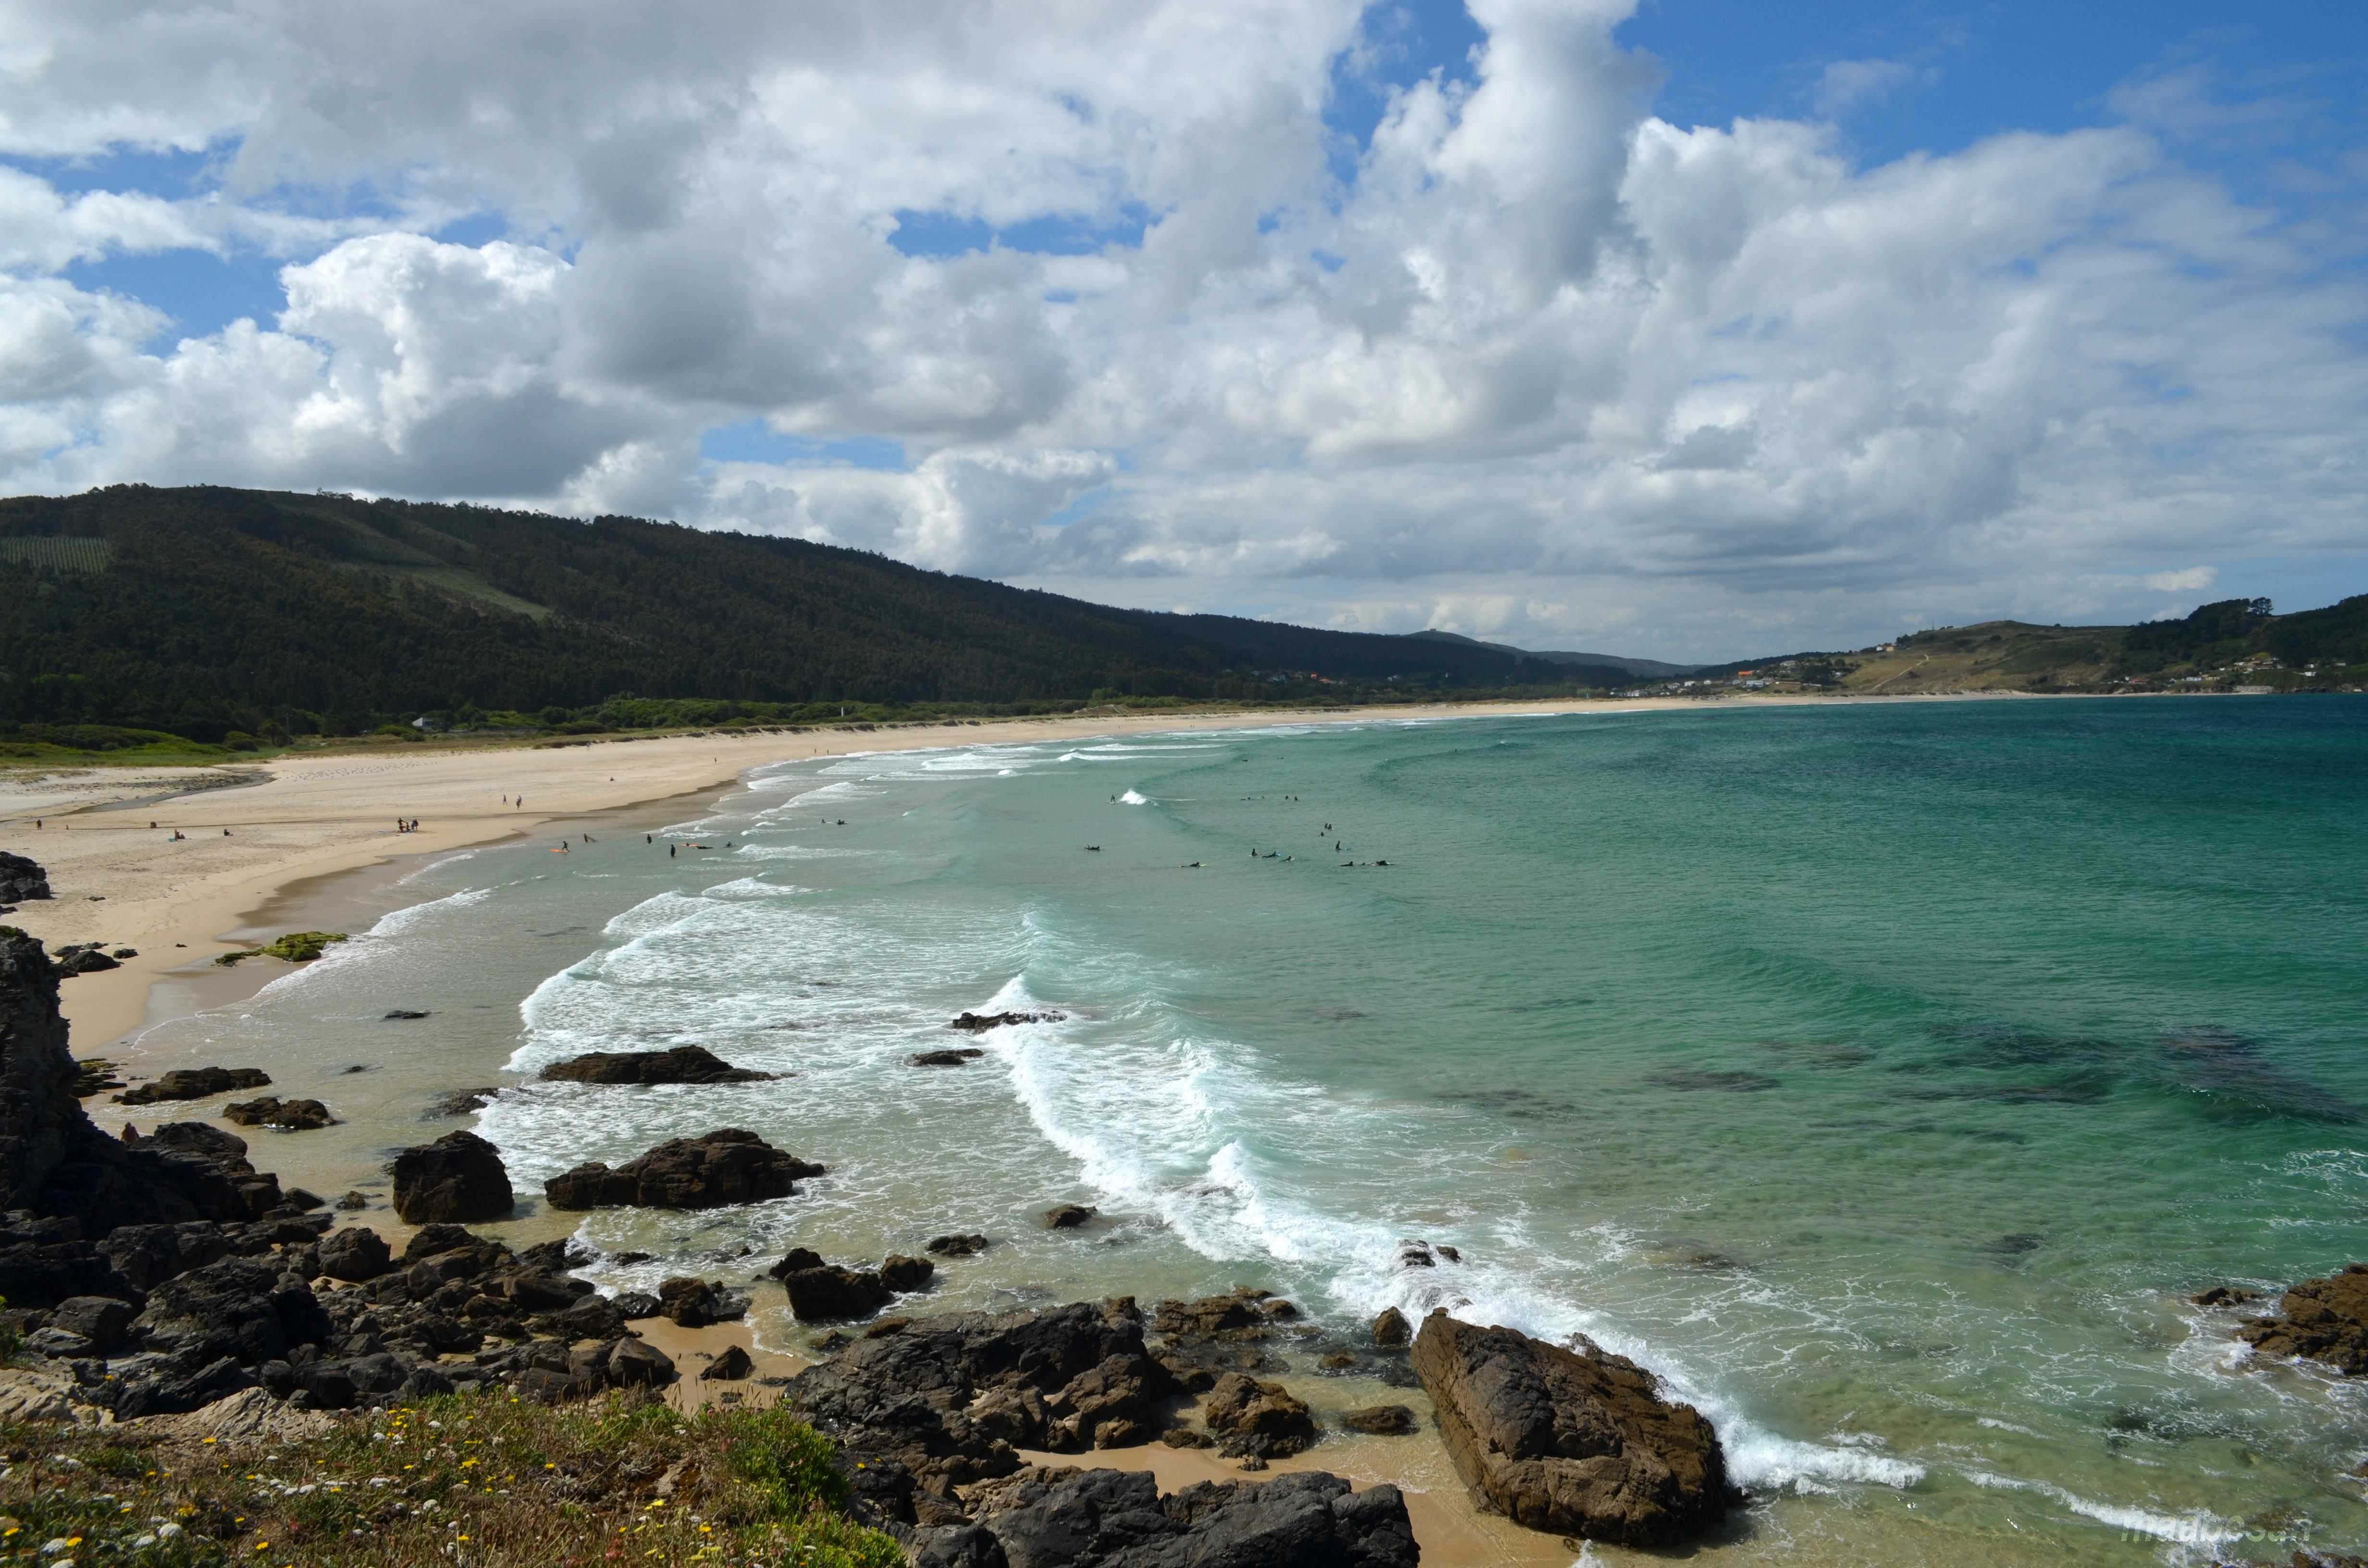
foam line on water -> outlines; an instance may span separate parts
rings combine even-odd
[[[356,933],[345,942],[326,945],[321,958],[295,967],[258,988],[256,998],[279,997],[316,981],[316,977],[343,973],[354,968],[395,957],[394,939],[442,917],[482,903],[492,895],[492,889],[466,889],[442,897],[387,913],[364,932]]]
[[[1120,803],[1136,806],[1153,804],[1151,799],[1140,793],[1131,786],[1119,796]]]
[[[2147,1509],[2097,1502],[2081,1496],[2050,1482],[2013,1478],[1977,1469],[1962,1472],[1975,1484],[1987,1489],[2029,1492],[2048,1496],[2075,1514],[2112,1527],[2146,1535],[2179,1545],[2212,1547],[2235,1540],[2238,1533],[2230,1522],[2203,1510],[2186,1514],[2168,1514]]]

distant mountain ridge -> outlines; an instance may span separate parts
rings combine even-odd
[[[1502,643],[1486,642],[1443,631],[1429,630],[1408,635],[1417,638],[1462,644],[1503,653],[1523,660],[1539,660],[1557,665],[1607,667],[1620,670],[1634,677],[1671,678],[1686,676],[1706,666],[1692,665],[1678,665],[1643,657],[1580,652],[1530,650]]]

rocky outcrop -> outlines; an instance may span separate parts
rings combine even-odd
[[[318,1256],[322,1273],[329,1278],[353,1283],[366,1282],[387,1273],[392,1267],[392,1254],[388,1244],[374,1230],[358,1226],[330,1232],[318,1244]]]
[[[687,1045],[658,1051],[630,1052],[592,1052],[545,1065],[539,1076],[541,1080],[605,1085],[713,1085],[769,1081],[777,1074],[734,1067],[697,1045]]]
[[[1507,1328],[1486,1328],[1458,1322],[1441,1309],[1427,1317],[1414,1343],[1413,1364],[1435,1406],[1442,1439],[1465,1481],[1507,1516],[1533,1529],[1633,1546],[1667,1546],[1710,1527],[1734,1501],[1716,1433],[1693,1407],[1665,1402],[1650,1371],[1581,1339],[1577,1351],[1544,1343]]]
[[[402,1150],[391,1165],[394,1207],[400,1218],[411,1224],[465,1223],[507,1218],[516,1205],[511,1184],[495,1146],[466,1131],[451,1132],[431,1143]]]
[[[1345,1412],[1339,1417],[1340,1426],[1347,1430],[1371,1436],[1403,1436],[1415,1434],[1419,1428],[1415,1412],[1408,1406],[1397,1404],[1361,1407]]]
[[[1165,1300],[1157,1304],[1150,1326],[1157,1340],[1153,1352],[1182,1387],[1205,1392],[1226,1373],[1276,1373],[1287,1370],[1287,1363],[1269,1348],[1279,1324],[1298,1316],[1296,1306],[1262,1290],[1239,1286],[1230,1295],[1189,1301]]]
[[[985,1250],[990,1244],[989,1239],[982,1233],[939,1235],[926,1244],[924,1250],[929,1254],[951,1258],[974,1256]]]
[[[1067,1015],[1055,1011],[1047,1010],[1040,1012],[1007,1012],[984,1015],[964,1012],[950,1022],[948,1027],[960,1031],[976,1033],[1008,1026],[1063,1021]]]
[[[472,1114],[483,1108],[499,1095],[500,1089],[493,1086],[482,1086],[477,1088],[449,1091],[430,1103],[426,1114],[429,1118],[446,1118]]]
[[[734,1345],[729,1346],[698,1375],[700,1381],[744,1381],[754,1374],[754,1361],[744,1347]]]
[[[2283,1293],[2276,1314],[2258,1319],[2239,1328],[2237,1336],[2265,1354],[2309,1358],[2329,1365],[2350,1377],[2368,1372],[2368,1265],[2355,1263],[2328,1277],[2305,1280]]]
[[[209,1066],[200,1068],[171,1070],[155,1080],[112,1097],[115,1102],[130,1106],[202,1099],[232,1092],[268,1086],[272,1079],[258,1069],[235,1069]]]
[[[1384,1349],[1402,1349],[1411,1346],[1413,1335],[1411,1325],[1399,1308],[1392,1307],[1383,1310],[1373,1321],[1371,1331],[1374,1346]]]
[[[12,903],[51,899],[52,895],[45,869],[32,859],[11,853],[0,852],[0,902]]]
[[[1266,1460],[1304,1452],[1321,1435],[1309,1407],[1278,1383],[1261,1382],[1237,1372],[1218,1377],[1200,1412],[1203,1425],[1217,1442],[1218,1451],[1227,1457]]]
[[[120,968],[120,959],[108,953],[103,944],[74,944],[59,947],[53,955],[55,972],[62,979]]]
[[[894,1295],[925,1289],[934,1273],[934,1265],[924,1259],[892,1255],[878,1270],[857,1270],[831,1265],[808,1248],[793,1248],[769,1270],[771,1277],[783,1281],[793,1313],[802,1322],[833,1322],[866,1317],[887,1304]]]
[[[263,1096],[252,1101],[229,1103],[222,1108],[222,1118],[237,1125],[271,1127],[286,1130],[313,1130],[338,1124],[326,1107],[316,1099],[280,1100],[276,1096]]]
[[[1142,1319],[1130,1300],[1008,1314],[951,1313],[882,1327],[794,1380],[789,1395],[807,1417],[859,1455],[899,1465],[931,1508],[957,1510],[950,1495],[956,1485],[1012,1473],[1019,1467],[1016,1448],[1073,1451],[1142,1444],[1157,1434],[1176,1393],[1171,1378],[1144,1350]]]
[[[916,1066],[960,1066],[984,1057],[985,1051],[978,1048],[953,1048],[914,1053],[908,1058],[910,1064]]]
[[[1420,1558],[1402,1494],[1387,1483],[1356,1493],[1345,1479],[1320,1472],[1290,1475],[1262,1483],[1201,1483],[1164,1497],[1149,1472],[1101,1470],[1032,1470],[973,1489],[974,1514],[908,1531],[907,1552],[916,1568],[1414,1568]]]
[[[632,1205],[682,1210],[698,1210],[759,1201],[795,1194],[794,1180],[824,1174],[824,1169],[773,1148],[753,1132],[725,1128],[696,1139],[671,1140],[616,1170],[595,1161],[549,1179],[544,1189],[552,1207],[568,1210]]]
[[[1099,1212],[1092,1207],[1071,1204],[1064,1204],[1046,1210],[1042,1218],[1045,1228],[1056,1230],[1079,1228],[1083,1226]]]
[[[746,1295],[727,1289],[719,1281],[705,1281],[694,1277],[681,1277],[666,1279],[658,1288],[658,1313],[684,1328],[699,1328],[744,1317],[751,1302]]]

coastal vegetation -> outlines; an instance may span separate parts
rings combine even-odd
[[[437,1396],[358,1419],[285,1423],[241,1440],[206,1436],[188,1418],[106,1426],[20,1423],[0,1427],[8,1471],[0,1482],[0,1550],[48,1549],[49,1560],[104,1561],[178,1568],[239,1563],[355,1568],[432,1562],[579,1564],[630,1560],[723,1564],[764,1561],[814,1568],[900,1568],[905,1559],[894,1539],[848,1517],[848,1488],[833,1445],[777,1403],[685,1411],[638,1390],[557,1407],[493,1392]]]

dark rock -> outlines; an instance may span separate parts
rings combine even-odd
[[[1371,1331],[1374,1346],[1386,1349],[1396,1349],[1410,1346],[1413,1338],[1412,1328],[1405,1315],[1395,1306],[1383,1310],[1373,1321]]]
[[[781,1275],[791,1310],[800,1322],[814,1323],[845,1320],[867,1316],[889,1301],[894,1292],[877,1272],[854,1270],[827,1265],[803,1268]]]
[[[150,1147],[216,1161],[245,1159],[249,1149],[244,1139],[206,1123],[186,1121],[160,1124],[152,1134],[135,1141],[135,1146]]]
[[[194,1411],[247,1387],[256,1386],[256,1377],[229,1355],[204,1359],[189,1355],[157,1356],[129,1371],[120,1363],[113,1369],[118,1381],[110,1391],[113,1409],[120,1419]]]
[[[925,1258],[917,1258],[892,1254],[883,1263],[879,1272],[882,1279],[894,1292],[905,1293],[919,1290],[928,1284],[935,1272],[935,1265]]]
[[[965,1012],[951,1021],[948,1027],[961,1031],[976,1033],[1005,1026],[1063,1021],[1067,1015],[1048,1010],[1041,1012],[1008,1012],[987,1015],[981,1015]]]
[[[324,1207],[325,1200],[306,1189],[298,1187],[286,1189],[283,1200],[285,1206],[302,1211],[315,1210]]]
[[[637,1339],[620,1337],[609,1357],[607,1369],[610,1386],[624,1388],[667,1386],[677,1381],[678,1373],[672,1360],[663,1353]]]
[[[529,1246],[518,1256],[521,1263],[547,1273],[561,1273],[593,1263],[596,1255],[572,1237],[550,1240]]]
[[[1286,1457],[1304,1450],[1315,1443],[1320,1432],[1308,1407],[1278,1383],[1258,1381],[1239,1372],[1219,1376],[1202,1405],[1202,1424],[1218,1440],[1220,1452],[1232,1457],[1253,1456],[1264,1459]]]
[[[137,1314],[137,1309],[128,1302],[109,1297],[69,1297],[51,1312],[51,1326],[80,1336],[96,1351],[106,1353],[120,1343]]]
[[[1582,1340],[1577,1352],[1541,1342],[1507,1328],[1484,1328],[1458,1322],[1441,1309],[1426,1318],[1414,1345],[1413,1365],[1435,1406],[1443,1441],[1464,1480],[1508,1517],[1531,1528],[1634,1546],[1668,1545],[1711,1527],[1734,1501],[1716,1433],[1693,1407],[1665,1402],[1647,1370]]]
[[[222,1108],[223,1119],[238,1125],[276,1127],[290,1130],[313,1130],[338,1124],[324,1105],[316,1099],[296,1099],[283,1102],[275,1096],[265,1096],[252,1101],[229,1103]]]
[[[1140,1316],[1130,1301],[1001,1315],[951,1314],[911,1321],[894,1333],[856,1339],[828,1363],[805,1370],[791,1384],[791,1397],[805,1415],[860,1455],[894,1460],[906,1468],[922,1494],[943,1496],[952,1486],[1010,1473],[1019,1468],[1018,1446],[1067,1451],[1151,1439],[1165,1425],[1163,1405],[1174,1393],[1166,1371],[1144,1352]]]
[[[985,1056],[984,1050],[977,1048],[955,1048],[915,1053],[908,1058],[910,1064],[916,1066],[959,1066]]]
[[[394,1009],[383,1014],[383,1018],[388,1021],[402,1020],[416,1020],[425,1018],[430,1016],[429,1012],[424,1010]]]
[[[744,1347],[734,1345],[728,1347],[709,1366],[700,1372],[700,1381],[744,1381],[754,1371],[754,1361]]]
[[[393,1203],[398,1215],[407,1223],[487,1221],[507,1217],[516,1205],[510,1183],[496,1147],[471,1131],[455,1131],[431,1143],[404,1150],[393,1163]]]
[[[348,1282],[362,1282],[376,1278],[390,1270],[392,1255],[388,1243],[371,1228],[356,1226],[330,1232],[319,1244],[320,1271],[331,1278]]]
[[[478,1088],[450,1091],[430,1103],[426,1114],[430,1118],[448,1118],[472,1114],[481,1109],[497,1096],[499,1090],[492,1085]]]
[[[990,1534],[1008,1568],[1413,1568],[1420,1558],[1402,1494],[1386,1483],[1356,1494],[1345,1479],[1321,1472],[1294,1474],[1266,1483],[1201,1483],[1164,1498],[1147,1471],[1037,1471],[996,1498],[1000,1506],[967,1530]],[[995,1559],[959,1526],[939,1526],[928,1538],[939,1562],[990,1568]]]
[[[720,1282],[710,1282],[689,1277],[668,1278],[660,1285],[658,1292],[662,1314],[680,1326],[696,1329],[745,1315],[748,1300],[724,1289]]]
[[[157,1284],[135,1324],[151,1346],[206,1361],[227,1356],[245,1367],[281,1358],[295,1345],[319,1343],[333,1328],[310,1288],[286,1281],[273,1267],[233,1256]]]
[[[0,902],[11,903],[51,899],[52,895],[44,868],[29,858],[8,852],[0,852]]]
[[[136,1290],[148,1291],[167,1279],[216,1262],[231,1255],[230,1242],[218,1225],[201,1221],[119,1226],[97,1244],[97,1250],[107,1257],[119,1276]],[[11,1291],[9,1301],[19,1299]]]
[[[120,967],[119,961],[97,946],[62,948],[57,954],[56,972],[61,979],[74,977],[85,973],[113,970]]]
[[[2262,1299],[2260,1292],[2237,1287],[2220,1286],[2208,1289],[2191,1297],[2190,1301],[2193,1304],[2209,1308],[2221,1308],[2247,1304]]]
[[[753,1132],[726,1128],[695,1139],[673,1140],[615,1169],[591,1162],[547,1181],[546,1195],[554,1209],[579,1210],[632,1204],[689,1210],[753,1202],[794,1195],[794,1180],[823,1174],[825,1169],[775,1149]]]
[[[2368,1372],[2368,1265],[2355,1263],[2328,1277],[2307,1279],[2286,1291],[2278,1303],[2278,1314],[2255,1320],[2240,1328],[2237,1335],[2264,1354],[2310,1358],[2329,1365],[2350,1377]]]
[[[606,1085],[712,1085],[770,1081],[776,1074],[734,1067],[699,1046],[687,1045],[666,1050],[636,1052],[594,1052],[548,1064],[538,1076],[544,1081],[564,1081]]]
[[[268,1074],[256,1069],[232,1069],[210,1066],[201,1068],[171,1070],[155,1080],[112,1097],[116,1102],[132,1106],[199,1099],[236,1091],[269,1086],[271,1080]]]
[[[1047,1210],[1042,1217],[1043,1223],[1047,1229],[1069,1229],[1080,1227],[1095,1216],[1098,1210],[1091,1207],[1070,1204],[1063,1204]]]
[[[1390,1404],[1365,1407],[1346,1412],[1340,1417],[1340,1425],[1348,1430],[1372,1436],[1395,1436],[1412,1435],[1419,1429],[1413,1409],[1405,1405]]]
[[[925,1246],[926,1253],[949,1257],[971,1256],[982,1252],[989,1246],[989,1240],[985,1234],[948,1234],[932,1238]]]
[[[819,1254],[804,1247],[792,1247],[769,1270],[770,1277],[778,1279],[786,1278],[791,1273],[825,1267],[825,1261]]]
[[[351,1211],[365,1210],[370,1205],[368,1196],[358,1190],[348,1190],[336,1201],[335,1207],[341,1210]]]
[[[621,1321],[630,1322],[664,1315],[665,1304],[658,1297],[645,1292],[625,1291],[610,1299],[610,1303]]]

